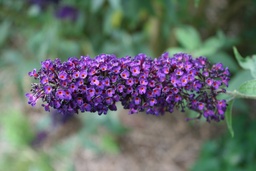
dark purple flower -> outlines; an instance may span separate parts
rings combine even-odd
[[[49,59],[46,60],[41,63],[42,68],[46,70],[50,70],[53,66],[52,61]]]
[[[208,86],[212,86],[213,82],[213,79],[209,78],[206,80],[206,82]]]
[[[186,86],[186,85],[188,82],[187,76],[184,76],[182,77],[180,82],[182,87]]]
[[[100,82],[99,81],[97,76],[93,76],[91,79],[91,85],[95,85],[98,86]]]
[[[132,87],[127,87],[127,89],[126,93],[131,94],[135,91],[134,90]]]
[[[180,81],[176,78],[177,77],[173,75],[173,77],[172,75],[170,81],[173,86],[176,87],[179,82]]]
[[[63,20],[67,20],[76,21],[79,15],[79,13],[78,9],[72,6],[69,6],[65,5],[67,6],[62,6],[57,9],[56,13],[56,17]]]
[[[72,98],[71,94],[69,90],[65,90],[65,99],[67,100],[71,100]]]
[[[155,87],[156,82],[154,80],[150,80],[149,83],[149,87],[153,88],[154,87]]]
[[[121,74],[120,74],[123,79],[128,79],[130,75],[129,71],[127,70],[123,70],[125,71],[121,72]]]
[[[110,79],[109,78],[105,78],[103,82],[103,85],[107,87],[110,86]]]
[[[199,104],[198,102],[198,108],[199,110],[203,110],[205,105],[205,104],[200,102]]]
[[[118,78],[118,76],[116,75],[112,75],[111,78],[110,78],[112,83],[116,83],[116,82]]]
[[[82,104],[80,109],[82,113],[83,112],[90,111],[92,108],[93,107],[89,104],[87,103],[83,103],[85,104]]]
[[[140,79],[139,83],[140,81],[140,85],[146,85],[144,86],[148,85],[148,80],[146,79]]]
[[[130,78],[126,80],[126,85],[132,86],[134,83],[133,78]]]
[[[61,80],[60,85],[65,88],[68,86],[68,82],[66,81],[62,81]]]
[[[44,76],[42,77],[40,82],[42,83],[40,84],[48,84],[48,81],[49,83],[48,77]]]
[[[83,98],[82,97],[78,97],[76,100],[76,102],[80,107],[83,103]]]
[[[169,86],[165,86],[162,90],[163,93],[168,93],[170,91],[170,87]]]
[[[85,70],[86,71],[81,71],[79,75],[79,76],[81,79],[85,79],[87,76],[87,71]]]
[[[139,105],[141,103],[141,99],[139,97],[135,97],[134,99],[134,103],[137,105]]]
[[[221,81],[216,80],[216,82],[215,80],[212,84],[212,86],[215,90],[219,89],[220,84],[221,86]]]
[[[124,85],[120,84],[121,85],[117,85],[117,91],[120,93],[122,93],[125,87]]]
[[[112,105],[113,103],[113,99],[111,97],[107,97],[106,99],[106,103],[109,105]]]
[[[72,83],[71,82],[69,89],[72,93],[73,92],[77,90],[78,88],[76,84]]]
[[[157,100],[153,98],[149,100],[150,107],[151,106],[155,106],[153,105],[157,104]]]
[[[67,73],[65,71],[61,71],[58,76],[59,79],[64,81],[65,80],[67,79]]]
[[[52,91],[52,87],[47,85],[47,86],[44,87],[44,90],[45,94],[50,94]]]
[[[82,86],[84,84],[84,80],[83,79],[79,79],[76,83],[77,86]]]
[[[114,89],[110,88],[108,89],[107,90],[107,95],[108,97],[112,97],[115,92]]]
[[[65,100],[65,91],[64,90],[60,90],[60,89],[56,91],[56,97],[63,100],[64,98]]]
[[[163,72],[165,74],[169,74],[170,68],[168,66],[164,66],[161,70],[161,72]]]
[[[88,93],[89,97],[93,97],[95,94],[95,89],[93,88],[88,88],[87,91],[87,95]]]
[[[219,100],[217,103],[217,105],[218,113],[222,115],[224,114],[227,106],[227,104],[225,100]]]
[[[175,72],[177,76],[179,76],[183,75],[184,71],[180,69],[177,69]]]
[[[33,107],[36,103],[37,99],[35,95],[30,93],[26,93],[26,96],[28,100],[28,104],[31,104]]]
[[[176,94],[174,97],[174,101],[177,102],[181,101],[182,99],[180,95]]]
[[[80,73],[81,72],[77,71],[73,73],[73,79],[76,79],[80,77]]]
[[[133,76],[136,76],[140,74],[140,67],[138,66],[134,66],[133,68],[132,66],[130,70]]]
[[[33,71],[29,72],[28,73],[29,76],[32,77],[37,78],[38,76],[37,71],[36,73],[36,69],[33,69]]]
[[[141,85],[139,86],[138,87],[139,94],[145,94],[146,92],[146,86]]]
[[[155,98],[156,97],[157,97],[161,95],[161,89],[159,88],[154,88],[152,92]]]

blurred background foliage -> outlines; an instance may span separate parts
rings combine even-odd
[[[221,62],[230,68],[233,77],[228,90],[233,90],[239,86],[241,82],[252,78],[249,72],[241,69],[235,60],[232,50],[232,46],[236,46],[240,53],[245,56],[255,54],[256,34],[256,6],[256,0],[192,0],[88,0],[84,1],[78,0],[0,0],[0,105],[1,109],[0,126],[0,170],[35,170],[52,171],[58,160],[68,161],[61,165],[62,170],[75,170],[72,162],[68,160],[68,156],[75,150],[75,146],[80,146],[91,149],[97,153],[106,152],[117,154],[120,150],[118,138],[127,132],[130,128],[125,128],[119,120],[117,112],[113,112],[105,117],[99,117],[89,114],[65,117],[55,116],[54,111],[50,115],[44,113],[40,107],[31,109],[26,103],[24,93],[28,91],[31,80],[27,78],[27,72],[40,67],[40,62],[48,58],[60,58],[64,60],[73,56],[87,55],[94,56],[101,53],[113,53],[120,57],[127,55],[135,55],[139,53],[144,53],[155,58],[165,51],[170,53],[183,52],[192,53],[195,57],[206,56],[213,62]],[[203,146],[198,160],[192,170],[252,170],[256,161],[254,128],[255,120],[241,119],[242,118],[251,117],[249,113],[245,115],[245,111],[252,110],[251,114],[256,113],[250,106],[251,102],[241,100],[236,106],[234,127],[236,134],[234,139],[224,135],[216,140],[208,142]],[[70,120],[77,122],[78,127],[65,141],[56,143],[46,149],[39,148],[45,140]]]

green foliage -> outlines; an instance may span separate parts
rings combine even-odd
[[[243,171],[241,170],[251,171],[255,170],[256,165],[255,161],[256,155],[255,143],[256,143],[255,131],[256,127],[256,121],[250,119],[247,113],[243,113],[238,116],[234,117],[234,121],[233,125],[236,136],[233,138],[229,138],[229,136],[223,135],[216,140],[212,140],[205,143],[202,148],[200,154],[199,158],[190,171],[199,171],[203,170],[212,171],[218,170],[227,171],[231,170],[234,171]]]
[[[2,112],[3,116],[0,120],[1,126],[1,135],[0,133],[1,139],[8,144],[8,148],[1,150],[5,154],[0,156],[0,170],[16,170],[25,171],[29,170],[48,171],[53,171],[52,165],[51,161],[50,156],[42,152],[37,152],[31,149],[30,146],[35,133],[32,128],[27,119],[25,115],[15,108],[11,109],[7,109]]]
[[[243,83],[252,79],[253,79],[253,78],[250,73],[250,72],[246,70],[241,70],[243,71],[240,71],[233,76],[229,83],[229,85],[228,90],[232,91],[233,90],[237,90],[240,86]]]
[[[253,58],[248,57],[244,58],[239,54],[238,50],[234,47],[233,50],[238,63],[243,69],[247,69],[251,71],[250,75],[247,71],[241,72],[238,74],[231,80],[229,90],[235,90],[231,93],[233,93],[233,99],[236,98],[242,97],[243,98],[256,98],[256,83],[255,79],[252,79],[253,76],[255,78],[254,71],[256,68],[256,64],[254,60],[255,56],[251,57]],[[229,103],[227,110],[225,114],[226,118],[226,122],[229,130],[232,137],[234,136],[234,132],[232,128],[232,113],[233,101],[235,100],[231,100]]]
[[[255,96],[256,98],[256,80],[252,80],[245,82],[239,87],[238,91],[241,93],[246,94],[244,95]]]
[[[233,50],[236,58],[239,64],[243,69],[247,69],[251,71],[251,75],[255,78],[256,78],[256,55],[251,56],[253,57],[248,57],[248,56],[244,58],[243,58],[235,47],[234,46]]]
[[[52,164],[50,160],[52,160],[46,154],[33,151],[29,149],[21,149],[23,150],[19,150],[19,154],[18,156],[15,152],[6,154],[6,156],[2,157],[1,156],[0,165],[1,170],[16,170],[25,171],[29,170],[44,171],[54,171],[53,167],[51,166]]]
[[[200,47],[201,45],[201,40],[198,31],[196,31],[196,29],[190,26],[186,26],[188,27],[183,27],[179,28],[175,31],[175,35],[178,41],[185,49],[189,51],[190,50],[194,50]]]
[[[30,143],[34,135],[34,133],[31,128],[27,119],[25,115],[18,111],[13,109],[7,109],[9,110],[5,110],[2,114],[3,116],[5,116],[0,118],[0,122],[2,126],[3,130],[3,136],[2,134],[1,138],[5,139],[10,143],[18,147],[22,147],[25,146]]]
[[[234,137],[234,133],[232,125],[232,111],[234,100],[230,100],[232,101],[229,101],[227,109],[225,113],[225,118],[227,125],[229,131],[232,137]]]

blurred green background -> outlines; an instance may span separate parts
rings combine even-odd
[[[99,117],[93,114],[83,114],[68,118],[63,117],[53,112],[49,114],[44,112],[38,104],[35,108],[28,107],[24,94],[29,91],[30,84],[33,80],[28,79],[27,73],[34,68],[40,69],[40,62],[46,59],[59,58],[66,61],[69,57],[87,55],[94,56],[101,53],[110,53],[115,54],[119,57],[141,53],[156,57],[167,50],[171,55],[177,52],[186,52],[196,56],[207,56],[211,62],[220,62],[229,67],[232,73],[232,79],[229,90],[233,90],[239,86],[241,82],[251,79],[250,73],[241,69],[236,62],[231,48],[235,45],[243,56],[255,54],[256,36],[256,0],[128,0],[0,0],[0,108],[0,171],[16,171],[87,170],[93,169],[79,168],[74,161],[80,156],[79,149],[87,149],[94,154],[105,154],[107,159],[109,155],[122,156],[125,141],[123,137],[140,130],[125,124],[120,118],[120,114],[128,114],[122,111],[110,113],[106,116]],[[175,170],[221,170],[226,171],[254,170],[256,167],[255,110],[253,106],[256,102],[240,100],[234,106],[234,122],[235,138],[230,138],[224,123],[214,124],[209,127],[217,132],[210,131],[205,141],[198,144],[201,148],[194,152],[197,157],[191,159],[189,166],[181,168],[179,163]],[[204,129],[205,121],[191,123],[184,122],[188,130],[195,124],[204,125],[199,129]],[[158,170],[171,170],[171,164],[163,162]]]

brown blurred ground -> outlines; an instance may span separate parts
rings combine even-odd
[[[133,115],[128,115],[126,110],[121,112],[120,115],[122,123],[127,127],[133,129],[120,138],[120,146],[121,150],[119,154],[111,154],[107,153],[101,154],[97,154],[90,150],[91,149],[78,148],[70,160],[73,160],[76,171],[137,171],[186,171],[192,166],[200,151],[200,147],[204,141],[215,137],[225,130],[225,123],[223,122],[220,124],[212,123],[210,124],[206,122],[197,120],[188,122],[185,121],[185,114],[176,112],[172,114],[168,114],[164,116],[155,116],[147,115],[142,113]],[[56,141],[56,137],[62,137],[61,139],[65,141],[65,135],[68,135],[67,128],[76,128],[77,122],[73,120],[51,136],[55,140],[47,140],[50,141]],[[55,169],[59,169],[57,165]]]

